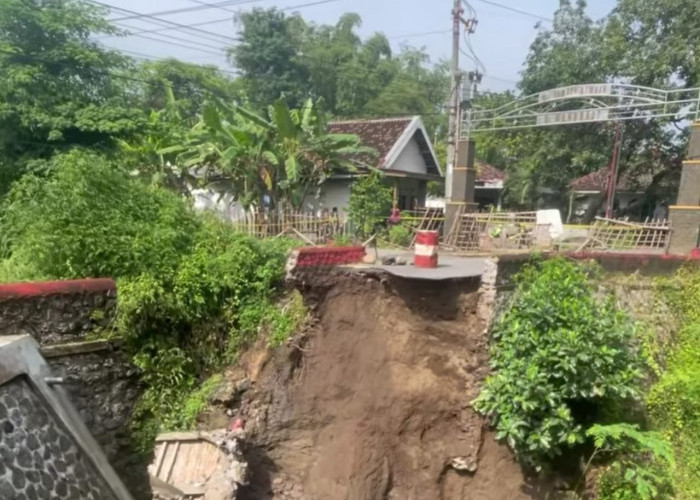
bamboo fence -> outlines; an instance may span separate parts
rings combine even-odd
[[[244,216],[232,222],[233,228],[237,231],[259,238],[265,238],[285,236],[297,237],[312,245],[324,244],[335,239],[349,237],[348,220],[340,217],[293,211],[284,211],[274,212],[258,211],[248,213]]]
[[[650,250],[667,250],[670,241],[671,231],[670,221],[664,220],[647,219],[643,222],[632,222],[625,220],[610,219],[597,216],[594,224],[590,227],[586,241],[578,250],[599,249],[621,251]]]

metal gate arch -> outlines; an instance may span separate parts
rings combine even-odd
[[[697,120],[700,116],[700,88],[664,90],[635,85],[615,83],[595,83],[561,87],[518,98],[502,106],[491,109],[472,108],[463,111],[461,133],[463,138],[469,137],[473,133],[579,123],[614,122],[642,119],[667,118]]]

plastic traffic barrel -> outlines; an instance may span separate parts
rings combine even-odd
[[[421,268],[436,268],[438,264],[438,257],[439,235],[438,231],[418,231],[416,237],[414,253],[414,266]]]

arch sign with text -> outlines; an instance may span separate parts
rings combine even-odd
[[[611,122],[640,119],[667,118],[678,120],[697,120],[700,116],[700,88],[663,90],[640,86],[621,84],[603,83],[576,85],[549,90],[519,98],[498,108],[488,109],[475,108],[464,111],[462,122],[462,136],[467,137],[473,133],[490,131],[580,123]]]

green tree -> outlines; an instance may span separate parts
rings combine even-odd
[[[240,14],[237,19],[241,27],[239,43],[229,49],[229,58],[232,64],[241,71],[244,88],[250,102],[257,110],[263,110],[268,105],[283,96],[291,106],[300,106],[309,95],[307,70],[298,59],[300,39],[297,35],[300,26],[304,25],[303,20],[295,16],[289,17],[274,8],[267,10],[256,8],[251,11]]]
[[[640,85],[665,88],[670,87],[697,87],[700,83],[700,60],[697,55],[700,50],[700,40],[697,21],[700,16],[700,4],[694,0],[618,0],[617,4],[606,21],[605,30],[605,42],[603,54],[607,60],[612,61],[616,69],[615,76]]]
[[[141,111],[133,106],[130,95],[125,90],[132,81],[127,74],[130,64],[128,58],[103,48],[93,39],[96,34],[114,34],[115,30],[105,19],[103,10],[79,0],[0,0],[0,126],[0,194],[25,171],[30,161],[47,159],[56,152],[76,146],[108,149],[114,146],[114,137],[127,137],[141,126],[143,116]]]
[[[426,124],[432,132],[445,119],[438,114],[443,108],[448,86],[446,64],[431,66],[424,51],[407,47],[396,58],[385,35],[377,33],[363,41],[356,31],[362,21],[357,14],[349,13],[343,14],[335,25],[317,25],[305,22],[299,15],[287,16],[281,11],[256,9],[239,17],[241,43],[230,49],[230,60],[240,71],[252,105],[258,111],[283,95],[291,107],[300,107],[306,98],[321,99],[331,115],[346,117],[427,114]]]
[[[243,100],[243,94],[240,82],[224,74],[216,66],[205,66],[185,62],[172,58],[162,60],[143,62],[139,68],[138,77],[144,80],[140,88],[144,108],[159,110],[166,107],[171,103],[167,92],[172,92],[172,98],[179,103],[185,118],[193,118],[202,111],[203,104],[212,97],[228,102],[235,102]]]
[[[194,127],[185,146],[176,145],[163,151],[180,151],[179,159],[185,167],[199,167],[205,174],[205,184],[218,184],[245,207],[260,206],[265,196],[269,197],[271,209],[290,207],[299,210],[309,194],[335,173],[355,171],[358,166],[368,168],[359,158],[372,155],[374,151],[361,145],[360,139],[354,135],[328,133],[326,118],[319,105],[310,100],[300,109],[290,109],[282,98],[269,108],[269,119],[240,106],[229,106],[219,102],[212,102],[207,105],[201,122]]]
[[[384,183],[382,174],[375,172],[358,179],[352,184],[348,210],[350,219],[357,237],[364,239],[374,234],[384,219],[388,217],[392,203],[392,195],[391,188]]]
[[[511,185],[518,184],[516,192],[521,202],[527,199],[536,200],[536,187],[547,187],[562,191],[567,191],[569,182],[578,177],[601,168],[610,162],[613,150],[614,128],[608,124],[584,124],[528,130],[510,135],[518,138],[511,144],[517,151],[518,165],[512,175]],[[560,0],[560,6],[555,15],[551,29],[541,28],[529,51],[519,87],[524,96],[558,87],[575,84],[605,82],[611,72],[599,55],[603,41],[600,27],[586,14],[586,0]]]
[[[440,64],[431,68],[429,56],[422,50],[405,47],[396,59],[398,69],[396,74],[389,84],[385,86],[379,94],[365,105],[364,111],[375,116],[420,115],[425,116],[424,122],[429,133],[433,132],[442,125],[442,130],[446,130],[447,116],[444,111],[449,91],[449,80],[446,64]]]
[[[605,81],[611,69],[605,64],[605,60],[600,57],[602,46],[605,42],[600,28],[586,13],[587,2],[583,0],[560,0],[560,5],[554,16],[554,21],[550,29],[544,29],[541,25],[537,36],[531,45],[525,62],[525,66],[519,86],[524,95],[528,95],[560,86]]]
[[[653,2],[653,14],[645,2],[622,0],[610,16],[597,24],[586,15],[586,1],[561,0],[550,29],[541,28],[528,54],[519,88],[523,96],[566,85],[622,80],[647,85],[669,86],[681,75],[689,75],[694,71],[688,61],[687,55],[674,59],[682,39],[694,39],[688,24],[668,15],[658,18],[667,27],[661,28],[653,24],[666,5],[673,17],[681,14],[678,3]],[[482,159],[506,169],[508,176],[506,203],[521,206],[534,206],[538,187],[547,187],[565,193],[570,182],[578,177],[605,167],[612,161],[616,125],[612,123],[595,123],[478,134],[477,153]],[[647,203],[651,211],[657,199],[672,197],[686,143],[685,136],[670,128],[668,120],[627,121],[623,126],[619,174],[632,179],[652,178],[646,194]],[[492,94],[480,96],[478,104],[490,108],[502,105],[514,96]],[[590,216],[605,202],[602,193],[591,207]],[[684,30],[682,35],[671,36],[670,26]],[[573,102],[565,109],[575,109],[584,103]],[[655,38],[651,33],[658,27],[660,35]],[[652,77],[648,73],[653,66],[656,72]],[[694,6],[685,12],[692,15]],[[655,49],[657,57],[650,53]]]
[[[128,140],[119,140],[123,156],[122,160],[132,168],[132,174],[152,184],[168,188],[187,197],[191,196],[191,190],[197,187],[198,179],[186,166],[179,165],[177,161],[177,155],[175,151],[168,152],[168,148],[174,144],[183,144],[187,140],[189,131],[195,121],[195,117],[189,118],[187,114],[190,109],[190,101],[176,100],[171,85],[165,85],[163,91],[166,101],[161,109],[153,109],[148,115],[144,128]]]
[[[340,103],[341,79],[347,65],[354,61],[361,46],[361,40],[353,30],[361,25],[361,19],[355,14],[344,14],[335,26],[322,25],[318,26],[311,25],[306,27],[302,43],[300,61],[304,66],[309,76],[309,85],[315,98],[322,99],[331,112],[336,112]]]

